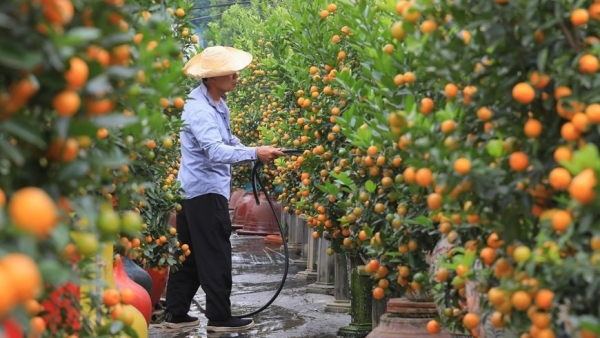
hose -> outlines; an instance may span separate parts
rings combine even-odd
[[[256,204],[260,206],[259,193],[257,186],[260,185],[260,190],[264,193],[265,197],[276,220],[280,234],[283,240],[284,256],[285,261],[284,266],[284,270],[282,279],[275,293],[270,300],[257,310],[246,314],[232,316],[238,318],[244,318],[253,316],[263,311],[273,303],[282,290],[286,280],[289,268],[289,255],[287,242],[281,221],[273,203],[270,198],[268,192],[260,178],[258,171],[261,162],[258,160],[254,162],[251,174],[252,189],[255,199]],[[302,153],[304,150],[292,149],[281,150],[285,154]]]

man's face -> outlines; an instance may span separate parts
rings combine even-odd
[[[208,80],[210,85],[223,91],[224,92],[228,92],[233,90],[237,87],[238,79],[238,73],[234,73],[232,74],[209,78]]]

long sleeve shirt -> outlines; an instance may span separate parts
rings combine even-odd
[[[245,147],[238,138],[231,134],[229,109],[223,97],[218,105],[209,94],[206,86],[202,84],[191,92],[183,108],[182,119],[185,124],[180,134],[182,158],[178,177],[187,199],[210,193],[220,194],[229,200],[231,192],[231,164],[257,159],[256,147]]]

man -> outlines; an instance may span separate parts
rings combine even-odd
[[[239,319],[231,316],[232,265],[230,236],[232,232],[228,206],[231,190],[231,164],[246,161],[259,160],[266,163],[284,155],[281,150],[273,147],[246,147],[230,132],[230,117],[224,94],[236,88],[238,79],[237,72],[249,65],[252,60],[251,54],[229,47],[216,46],[207,48],[201,53],[192,58],[184,67],[184,73],[193,78],[203,79],[203,83],[192,91],[184,107],[182,116],[185,126],[180,134],[182,154],[181,165],[178,178],[185,193],[185,199],[181,204],[183,208],[177,215],[177,228],[180,242],[190,245],[191,253],[178,271],[170,273],[167,287],[166,304],[166,328],[178,328],[194,326],[199,323],[198,319],[187,314],[199,286],[203,288],[206,295],[206,316],[208,320],[207,331],[212,332],[242,331],[254,326],[253,319]]]

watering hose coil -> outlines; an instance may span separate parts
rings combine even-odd
[[[232,317],[241,318],[251,317],[263,311],[273,303],[282,290],[286,280],[289,268],[289,255],[287,242],[279,215],[278,215],[274,205],[269,196],[265,186],[261,180],[258,171],[261,162],[257,159],[254,163],[251,173],[251,177],[252,189],[256,204],[260,206],[258,186],[260,184],[260,190],[264,193],[265,197],[276,220],[280,234],[283,240],[284,256],[285,259],[283,277],[275,293],[270,300],[257,310],[241,315],[235,315]],[[295,149],[280,150],[285,154],[303,153],[303,150]],[[202,313],[206,312],[205,311],[202,306],[195,300],[193,301],[200,311]]]
[[[256,204],[260,206],[258,186],[260,186],[260,190],[263,192],[272,212],[275,217],[279,230],[281,236],[283,240],[284,256],[285,261],[284,264],[284,270],[282,279],[275,293],[270,300],[257,310],[246,314],[233,316],[239,318],[244,318],[253,316],[263,311],[274,302],[280,293],[285,283],[289,268],[289,255],[287,242],[281,221],[273,203],[270,198],[265,186],[261,180],[257,170],[260,166],[260,162],[258,159],[254,164],[252,169],[251,176],[252,189],[255,199]],[[303,150],[294,149],[281,150],[285,154],[303,153]]]

